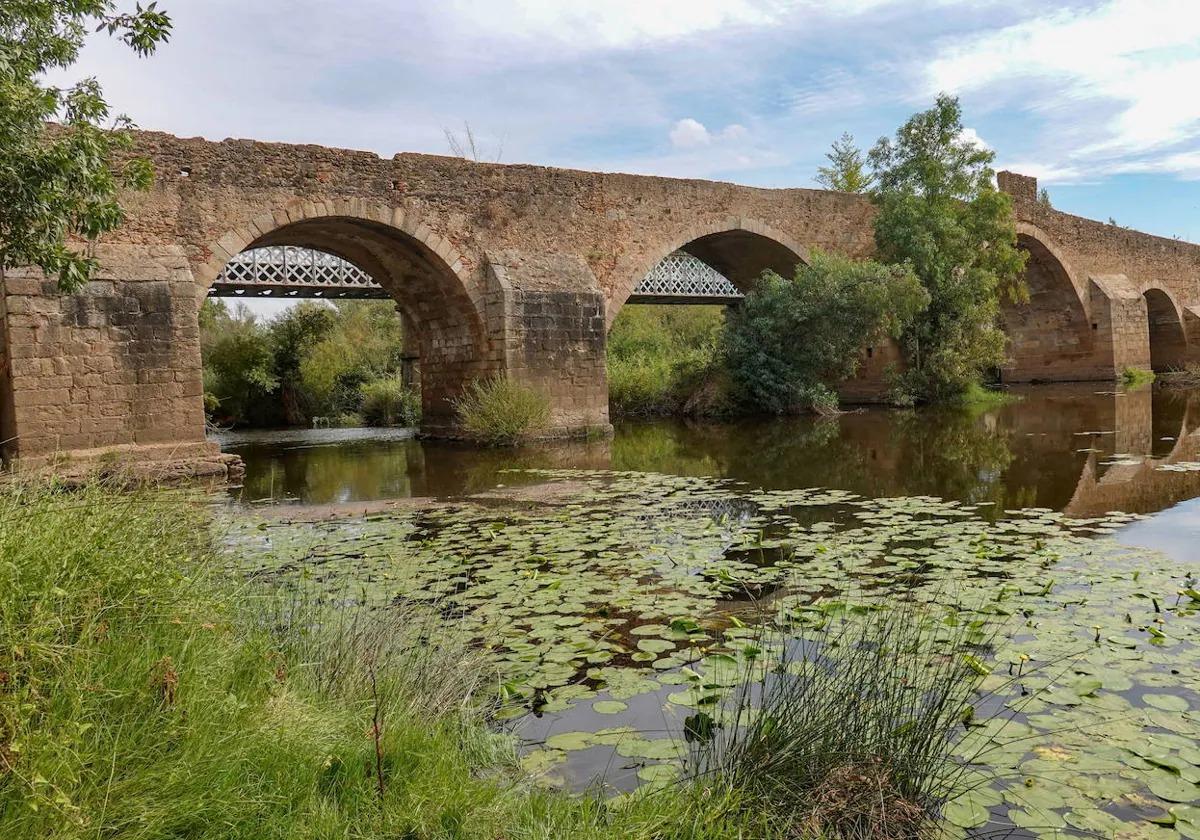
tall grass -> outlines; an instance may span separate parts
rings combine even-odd
[[[766,634],[758,647],[777,650],[780,656],[763,680],[750,682],[727,701],[722,719],[738,723],[713,729],[711,739],[701,739],[693,757],[693,772],[699,779],[716,779],[742,794],[750,807],[772,815],[780,830],[798,837],[857,838],[916,838],[937,827],[944,804],[968,789],[965,767],[953,757],[984,670],[976,655],[987,639],[976,624],[952,626],[933,620],[913,606],[874,612],[846,612],[824,620],[822,629],[799,640],[783,634]]]
[[[550,420],[549,400],[533,388],[503,377],[473,381],[453,404],[460,430],[473,440],[489,445],[514,445],[534,437],[546,430]]]
[[[412,389],[405,386],[399,376],[388,376],[365,383],[360,387],[362,398],[359,410],[364,421],[370,426],[415,426],[420,422],[421,414],[420,395]]]
[[[414,838],[650,838],[703,840],[766,836],[762,817],[737,806],[735,794],[680,788],[610,804],[596,795],[572,796],[535,787],[516,769],[514,741],[482,725],[492,687],[489,668],[446,626],[413,612],[346,612],[234,582],[215,564],[208,548],[212,526],[206,501],[179,494],[119,494],[93,485],[68,494],[31,486],[0,494],[0,837],[7,838]]]

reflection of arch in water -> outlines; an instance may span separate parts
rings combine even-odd
[[[1111,456],[1089,453],[1072,497],[1063,510],[1068,516],[1091,517],[1114,511],[1134,513],[1153,513],[1200,494],[1200,472],[1176,472],[1159,469],[1163,465],[1200,460],[1200,431],[1197,427],[1199,408],[1191,396],[1183,397],[1186,401],[1177,424],[1168,429],[1155,421],[1164,408],[1160,400],[1172,398],[1170,394],[1159,395],[1159,406],[1154,405],[1155,395],[1148,389],[1113,398],[1132,403],[1132,411],[1124,405],[1118,413],[1117,430],[1118,454],[1134,456],[1135,463],[1102,464]],[[1166,454],[1155,458],[1154,452],[1164,432],[1173,430],[1174,441]]]
[[[1018,227],[1017,245],[1028,254],[1024,281],[1030,298],[1024,302],[1006,302],[1002,308],[1001,322],[1008,339],[1008,362],[1002,370],[1002,379],[1011,382],[1085,380],[1099,378],[1095,358],[1095,337],[1084,295],[1073,271],[1043,232],[1022,222]]]

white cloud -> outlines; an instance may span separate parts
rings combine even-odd
[[[1074,154],[1093,158],[1094,167],[1120,171],[1122,158],[1167,149],[1200,134],[1200,97],[1186,87],[1187,80],[1200,80],[1200,5],[1193,0],[1110,0],[1094,8],[1056,12],[959,42],[932,61],[927,68],[928,91],[969,92],[1008,86],[1037,101],[1022,103],[1052,117],[1085,102],[1090,114],[1105,114],[1101,102],[1113,103],[1117,113],[1094,126],[1093,139],[1071,150]]]
[[[964,127],[960,133],[958,139],[966,142],[985,150],[991,150],[992,146],[985,141],[983,139],[973,127]]]
[[[686,118],[678,121],[670,131],[669,136],[672,145],[678,149],[688,149],[710,144],[712,139],[706,127],[698,121],[692,118]]]
[[[671,144],[675,149],[682,150],[696,149],[714,144],[732,145],[747,142],[750,137],[749,131],[740,124],[730,124],[716,134],[711,133],[704,124],[693,118],[685,118],[676,122],[669,133]]]

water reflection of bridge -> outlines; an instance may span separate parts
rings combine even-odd
[[[1148,389],[1113,396],[1113,448],[1092,446],[1084,465],[1073,495],[1064,508],[1069,515],[1081,517],[1095,516],[1113,510],[1141,513],[1155,512],[1200,494],[1200,472],[1165,470],[1163,466],[1200,461],[1200,407],[1193,396],[1166,392],[1155,395]]]

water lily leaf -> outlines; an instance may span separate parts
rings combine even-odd
[[[1158,797],[1168,802],[1177,803],[1193,804],[1200,801],[1200,786],[1167,771],[1159,770],[1150,773],[1145,779],[1148,789]]]
[[[987,823],[990,817],[989,810],[970,794],[965,794],[948,803],[943,812],[943,817],[953,825],[966,829],[977,828]]]
[[[1176,695],[1160,694],[1144,694],[1142,699],[1146,704],[1165,711],[1180,712],[1187,711],[1190,707],[1189,702],[1185,699]]]
[[[562,751],[569,751],[585,749],[594,745],[592,734],[585,732],[569,732],[549,736],[544,743],[550,749]]]

